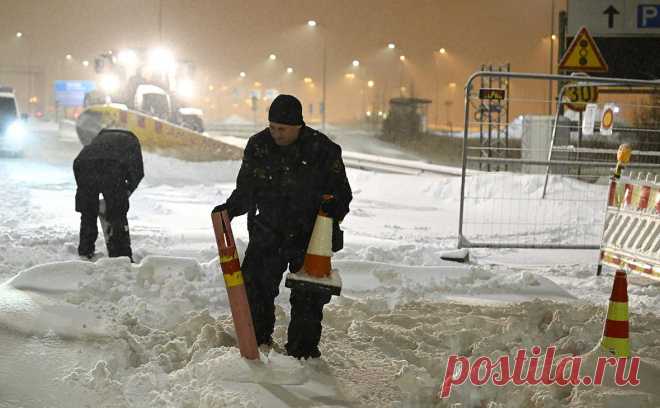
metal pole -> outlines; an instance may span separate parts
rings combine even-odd
[[[467,246],[467,242],[464,243],[463,232],[464,205],[465,195],[466,168],[467,164],[468,134],[469,101],[469,99],[472,87],[472,82],[476,75],[472,75],[466,84],[464,94],[464,103],[465,107],[464,122],[463,154],[462,162],[461,185],[461,193],[459,207],[458,243],[457,247],[460,249]]]
[[[554,15],[555,9],[554,4],[554,0],[551,0],[551,16],[550,39],[549,37],[550,43],[550,47],[549,70],[549,74],[553,75],[553,69],[554,41],[552,37],[554,34]],[[549,97],[548,106],[548,116],[552,115],[552,111],[553,81],[548,81],[548,93]]]
[[[327,108],[326,101],[326,82],[327,60],[327,33],[325,31],[322,33],[324,42],[323,47],[323,61],[322,84],[322,109],[321,113],[322,127],[322,131],[325,132],[326,128],[326,112]]]
[[[162,34],[162,0],[159,0],[159,15],[158,20],[159,40],[159,44],[163,45],[162,44],[163,39]]]
[[[580,151],[582,139],[583,133],[582,135],[582,130],[583,112],[579,112],[578,127],[578,138],[577,145],[576,160],[578,163],[577,174],[578,178],[580,177],[581,173],[581,166],[579,165],[580,157]]]

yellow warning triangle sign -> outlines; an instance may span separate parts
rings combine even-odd
[[[608,67],[595,42],[586,27],[582,26],[564,54],[559,64],[559,70],[571,71],[608,72]]]

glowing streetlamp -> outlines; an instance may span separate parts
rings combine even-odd
[[[323,39],[323,59],[322,82],[322,105],[321,114],[322,130],[325,131],[326,125],[326,109],[327,111],[326,102],[326,84],[327,62],[327,35],[324,33],[322,33]],[[308,27],[316,28],[319,24],[314,20],[308,20]]]
[[[444,48],[440,48],[438,52],[443,55],[446,53],[446,49]]]
[[[270,60],[273,61],[277,59],[277,56],[274,54],[270,54],[269,57]]]

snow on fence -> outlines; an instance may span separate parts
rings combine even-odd
[[[502,72],[477,72],[470,77],[465,88],[465,113],[462,176],[459,224],[459,247],[599,249],[603,230],[609,176],[616,163],[617,147],[623,142],[630,144],[637,159],[630,169],[660,171],[660,83],[651,81]],[[575,103],[575,95],[591,98]],[[516,132],[511,131],[510,124],[515,124]],[[479,134],[478,143],[474,135],[475,131]]]
[[[634,179],[632,172],[629,176],[618,179],[613,178],[605,218],[605,226],[601,246],[600,260],[597,274],[601,273],[603,264],[617,268],[623,268],[655,279],[660,280],[660,181],[657,176],[645,175],[638,173]]]

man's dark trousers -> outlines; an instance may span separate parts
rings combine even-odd
[[[258,344],[271,344],[275,321],[275,309],[274,302],[279,292],[279,288],[283,275],[287,268],[291,271],[298,271],[302,266],[304,259],[304,250],[255,245],[249,243],[241,269],[243,274]],[[332,295],[318,291],[308,291],[293,288],[290,296],[291,310],[291,320],[288,330],[288,341],[286,347],[289,354],[298,357],[317,357],[318,349],[322,328],[321,322],[323,317],[322,310],[324,305],[330,301]]]
[[[76,194],[76,211],[81,212],[80,239],[78,250],[79,255],[84,256],[92,255],[95,250],[95,242],[98,236],[97,219],[99,212],[99,194],[102,194],[106,205],[106,211],[105,216],[110,228],[107,247],[109,257],[127,256],[132,259],[132,254],[127,217],[129,206],[128,191],[124,188],[119,187],[102,189],[96,186],[84,184],[78,187]]]

